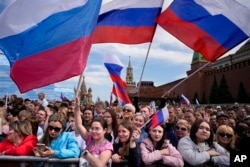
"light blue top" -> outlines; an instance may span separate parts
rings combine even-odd
[[[56,139],[52,140],[51,145],[50,143],[50,148],[55,151],[55,154],[51,157],[55,158],[59,158],[61,159],[68,158],[78,158],[80,154],[80,150],[73,134],[74,133],[68,132],[62,132]]]

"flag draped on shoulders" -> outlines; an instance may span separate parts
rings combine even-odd
[[[159,125],[164,123],[169,117],[169,114],[167,106],[165,106],[165,107],[156,112],[152,117],[152,121],[151,126],[150,128],[152,129]]]
[[[102,5],[96,29],[94,33],[94,38],[93,43],[117,43],[132,44],[136,44],[148,42],[151,42],[155,33],[156,25],[155,19],[160,13],[162,8],[163,0],[114,0],[104,5]]]
[[[210,61],[214,61],[228,51],[246,39],[250,36],[250,24],[249,20],[250,16],[250,9],[240,4],[233,0],[174,0],[170,6],[157,18],[157,23],[170,33],[191,48],[196,51],[202,54],[206,60]]]
[[[77,75],[81,74],[86,65],[89,52],[91,47],[92,33],[96,25],[101,5],[102,0],[76,0],[72,1],[66,0],[52,0],[48,1],[40,0],[19,0],[14,2],[3,11],[0,15],[0,22],[1,26],[0,37],[0,48],[4,53],[9,61],[11,66],[10,76],[17,85],[21,93],[70,78]]]
[[[105,55],[104,58],[104,64],[109,73],[110,77],[113,82],[113,84],[112,93],[117,97],[124,103],[127,104],[127,103],[131,103],[131,101],[125,89],[126,88],[126,84],[122,79],[120,76],[121,74],[121,70],[123,69],[123,65],[117,56],[113,55]]]

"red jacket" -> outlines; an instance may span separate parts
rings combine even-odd
[[[30,135],[25,138],[24,139],[20,145],[16,146],[12,145],[14,144],[12,143],[5,138],[0,144],[0,153],[4,152],[5,151],[4,155],[16,155],[23,156],[30,155],[34,155],[33,153],[33,149],[36,145],[38,141],[36,136],[32,135]]]

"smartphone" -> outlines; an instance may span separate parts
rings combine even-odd
[[[45,149],[45,144],[41,143],[37,143],[36,148],[37,146],[37,149],[41,150],[39,151],[44,151]]]

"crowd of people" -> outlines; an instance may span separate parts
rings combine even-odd
[[[147,105],[132,104],[105,106],[103,102],[99,101],[92,105],[82,105],[81,101],[78,97],[72,100],[56,101],[47,101],[44,93],[39,93],[37,100],[24,99],[15,95],[11,95],[10,99],[0,98],[0,155],[27,156],[50,157],[62,159],[69,158],[80,158],[79,167],[90,166],[94,167],[101,166],[117,167],[126,162],[127,167],[158,167],[162,166],[183,167],[223,167],[230,166],[230,154],[232,151],[237,152],[246,152],[250,142],[250,104],[242,104],[235,103],[231,105],[224,106],[220,105],[216,106],[205,105],[195,106],[178,106],[164,103],[158,106],[168,105],[169,118],[164,123],[152,128],[150,121],[154,113],[154,109]],[[43,166],[43,163],[36,163],[36,166]]]

